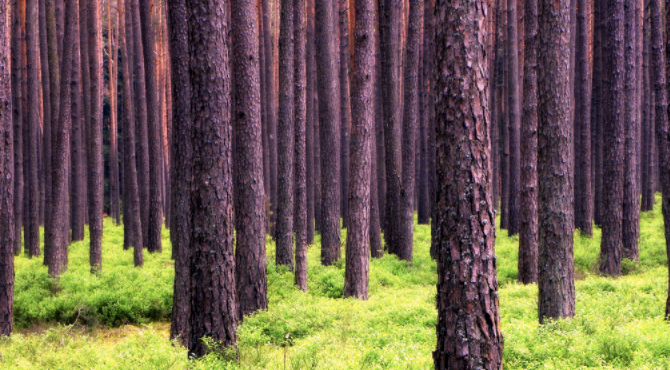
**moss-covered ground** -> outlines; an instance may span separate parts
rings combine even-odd
[[[319,239],[309,250],[309,291],[304,294],[294,287],[291,273],[274,265],[274,244],[268,243],[268,270],[269,310],[246,318],[239,328],[238,361],[230,360],[231,355],[214,352],[199,361],[189,360],[185,350],[168,340],[172,293],[173,264],[170,258],[169,233],[164,232],[163,254],[145,254],[145,267],[138,269],[132,266],[132,251],[122,250],[123,229],[106,218],[103,245],[103,271],[95,276],[89,273],[87,241],[71,244],[69,270],[56,282],[50,280],[41,259],[29,259],[23,256],[16,258],[15,335],[0,339],[0,369],[416,369],[432,369],[431,353],[435,345],[436,312],[434,307],[436,265],[429,255],[430,227],[416,225],[414,262],[412,267],[388,255],[370,264],[370,299],[365,302],[342,298],[344,259],[336,266],[324,267],[319,264]],[[670,369],[670,325],[663,320],[668,280],[668,271],[660,203],[658,198],[656,209],[641,216],[640,262],[624,261],[625,276],[615,279],[597,276],[600,230],[595,228],[593,238],[575,234],[575,266],[577,277],[577,313],[575,318],[539,326],[536,313],[537,287],[516,284],[518,238],[499,230],[496,248],[498,259],[502,328],[505,340],[504,357],[506,369]]]

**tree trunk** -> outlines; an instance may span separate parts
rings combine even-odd
[[[293,201],[293,178],[294,132],[293,128],[294,122],[294,61],[293,32],[293,0],[281,0],[281,9],[279,51],[279,106],[277,130],[278,134],[278,195],[276,233],[276,265],[285,265],[293,271]]]
[[[14,264],[15,240],[16,234],[14,229],[16,216],[14,204],[15,196],[13,192],[14,184],[14,148],[12,103],[13,99],[12,90],[12,77],[10,77],[10,68],[13,75],[14,70],[10,62],[10,28],[7,22],[8,18],[8,2],[4,1],[0,3],[0,100],[7,103],[0,105],[0,336],[10,336],[13,329]],[[18,38],[16,34],[12,32],[12,38]]]
[[[38,173],[38,132],[41,126],[40,115],[39,82],[38,76],[39,60],[39,45],[38,18],[37,14],[38,4],[36,0],[28,0],[26,4],[26,42],[27,58],[26,62],[27,68],[27,125],[28,135],[27,140],[28,144],[27,151],[24,155],[26,170],[24,174],[28,180],[26,186],[28,198],[28,222],[26,229],[27,236],[25,245],[30,257],[40,256],[39,207],[40,199]]]
[[[182,344],[188,345],[190,312],[190,246],[192,225],[191,220],[191,196],[190,191],[193,181],[193,127],[191,121],[191,83],[189,77],[188,11],[186,0],[171,1],[168,5],[170,36],[170,51],[172,76],[173,116],[172,138],[171,185],[172,216],[173,224],[170,232],[175,264],[175,273],[172,320],[170,335],[172,339],[178,338]]]
[[[572,198],[574,194],[572,172],[572,164],[569,159],[572,143],[572,126],[570,107],[570,86],[568,69],[570,54],[570,11],[568,2],[557,2],[550,0],[540,0],[538,4],[539,24],[538,70],[543,72],[538,75],[538,164],[539,238],[538,268],[539,308],[539,320],[542,324],[546,318],[573,317],[575,312],[574,261],[573,251],[574,225]]]
[[[126,0],[131,2],[132,32],[133,36],[132,45],[132,52],[134,59],[135,89],[135,97],[134,101],[136,113],[138,141],[137,148],[137,164],[141,222],[142,227],[143,247],[147,248],[149,244],[150,190],[150,172],[149,168],[150,164],[149,151],[147,100],[146,89],[146,84],[143,41],[141,35],[142,32],[140,22],[138,0]]]
[[[637,63],[637,29],[638,25],[635,4],[638,0],[624,0],[625,13],[624,30],[624,61],[625,65],[623,98],[624,102],[624,147],[623,180],[623,210],[622,229],[623,257],[638,261],[639,256],[638,241],[639,237],[640,205],[640,199],[638,190],[638,151],[637,144],[639,139],[638,134],[638,103],[637,94],[638,90]]]
[[[64,28],[64,36],[62,55],[60,97],[60,108],[58,124],[51,127],[54,140],[52,150],[52,181],[53,188],[48,190],[52,192],[52,209],[48,215],[51,219],[46,222],[51,225],[50,235],[45,235],[45,241],[49,240],[51,244],[49,267],[49,274],[53,277],[59,276],[67,267],[67,255],[69,239],[67,233],[69,226],[67,214],[68,208],[68,167],[71,124],[71,91],[73,48],[73,40],[76,30],[77,0],[66,0],[66,14]]]
[[[145,70],[146,86],[148,143],[149,149],[149,217],[146,227],[148,233],[147,248],[149,252],[162,252],[162,241],[163,207],[161,190],[163,182],[162,177],[163,167],[161,159],[162,148],[161,143],[162,129],[161,129],[158,92],[154,35],[152,27],[151,6],[151,0],[139,0],[139,10]]]
[[[579,137],[578,155],[579,161],[578,171],[575,176],[576,191],[574,196],[580,200],[575,202],[575,227],[588,236],[592,236],[593,206],[591,169],[591,102],[592,84],[591,61],[590,54],[592,42],[590,17],[591,13],[591,2],[584,0],[578,0],[578,7],[575,49],[576,54],[575,73],[575,126],[576,130],[574,135]]]
[[[352,117],[350,93],[350,63],[351,51],[349,45],[349,0],[338,0],[339,8],[339,77],[340,99],[340,132],[341,136],[340,153],[341,166],[340,170],[341,208],[342,227],[347,229],[349,212],[348,209],[349,175],[350,167],[349,148],[350,134],[352,122]]]
[[[204,356],[207,348],[202,339],[208,336],[222,348],[233,346],[236,341],[236,329],[238,320],[233,237],[234,238],[231,157],[232,128],[230,105],[230,84],[228,67],[227,18],[227,9],[217,1],[207,0],[187,0],[188,38],[190,63],[189,72],[192,90],[191,107],[191,116],[193,128],[193,150],[199,154],[193,158],[193,183],[191,195],[191,209],[192,221],[190,271],[190,331],[188,339],[189,353],[197,357]]]
[[[374,29],[374,0],[356,0],[354,9],[356,17],[355,27],[353,33],[354,44],[353,65],[353,76],[351,90],[351,134],[349,152],[351,161],[348,194],[349,213],[346,246],[346,257],[344,297],[354,297],[364,300],[368,299],[368,291],[370,244],[370,193],[372,172],[371,167],[372,156],[371,147],[374,119],[374,70],[375,66]]]
[[[10,44],[11,54],[11,87],[13,138],[13,173],[14,197],[13,201],[14,211],[15,235],[13,239],[14,244],[13,249],[14,254],[18,256],[21,252],[22,238],[22,233],[24,214],[24,207],[23,140],[22,130],[23,124],[23,109],[21,108],[22,90],[21,65],[22,65],[21,40],[20,36],[21,30],[21,26],[19,14],[19,0],[13,0],[11,6],[11,40]],[[4,32],[3,36],[6,37],[8,34]],[[8,90],[2,89],[3,92]],[[11,318],[11,312],[9,314]]]
[[[75,32],[78,34],[72,37],[73,48],[71,100],[72,105],[71,110],[72,119],[71,146],[71,174],[70,217],[71,241],[82,241],[84,238],[86,199],[86,172],[84,150],[84,110],[82,100],[82,85],[81,60],[80,53],[81,51],[79,33],[80,35],[80,23],[79,25],[80,14],[76,12]]]
[[[319,123],[321,172],[320,176],[321,192],[321,228],[322,238],[321,261],[323,265],[332,265],[339,259],[341,253],[340,228],[340,139],[339,100],[336,79],[335,61],[336,57],[334,34],[334,10],[332,4],[325,0],[315,0],[316,59],[319,106]]]
[[[604,75],[603,43],[604,33],[605,7],[602,2],[596,2],[594,12],[594,31],[593,56],[594,62],[593,75],[594,77],[592,91],[592,108],[594,111],[592,129],[592,143],[594,163],[594,183],[593,192],[595,196],[594,203],[594,220],[596,224],[602,227],[604,210],[603,203],[603,130],[603,103],[604,93],[603,89]]]
[[[110,126],[109,161],[109,178],[110,200],[110,215],[115,221],[117,225],[120,225],[120,205],[118,143],[117,100],[117,85],[118,81],[117,72],[117,60],[116,56],[117,48],[115,41],[116,34],[111,19],[111,1],[108,0],[107,5],[108,51],[109,72],[110,80],[109,84]],[[116,22],[118,21],[118,16]]]
[[[421,116],[419,124],[420,126],[420,135],[419,139],[421,143],[420,164],[420,174],[418,194],[419,203],[417,215],[419,224],[430,224],[430,220],[431,214],[430,210],[432,202],[430,182],[430,174],[433,168],[429,168],[429,157],[431,149],[429,146],[429,137],[433,135],[430,128],[434,119],[434,108],[433,89],[431,89],[431,83],[433,79],[433,62],[434,28],[433,24],[434,12],[434,0],[424,0],[423,29],[422,59],[420,59],[421,67],[421,80],[418,86],[419,91]]]
[[[315,140],[314,129],[316,105],[314,99],[316,92],[314,80],[315,80],[315,61],[314,38],[314,20],[313,16],[314,4],[313,0],[307,0],[306,47],[306,132],[306,203],[307,213],[306,220],[307,224],[306,239],[307,246],[314,244],[315,194],[315,166],[314,153],[316,144]]]
[[[436,102],[437,182],[443,185],[437,188],[437,229],[438,259],[437,308],[438,312],[437,333],[437,348],[433,353],[435,369],[502,369],[503,338],[501,333],[495,260],[495,212],[492,202],[490,144],[488,136],[487,62],[485,54],[487,1],[446,1],[436,3],[436,45],[435,70],[437,98]],[[463,35],[477,35],[477,37],[463,37]]]
[[[400,46],[398,42],[400,30],[398,22],[400,18],[401,4],[400,0],[380,0],[385,2],[380,22],[381,64],[382,96],[384,131],[387,193],[386,206],[387,227],[385,231],[385,240],[388,253],[400,255],[401,216],[402,158],[402,119],[400,107],[400,89],[399,84],[400,78],[399,74],[400,62],[398,53]]]
[[[520,193],[520,141],[521,111],[519,81],[519,58],[517,0],[508,0],[507,19],[507,61],[508,65],[507,82],[507,110],[509,137],[509,185],[508,195],[509,199],[508,203],[508,231],[510,236],[518,234],[520,225],[520,201],[519,197]]]
[[[523,109],[522,115],[520,148],[521,158],[521,184],[519,239],[518,279],[523,285],[537,282],[538,227],[537,160],[537,111],[538,107],[537,92],[537,85],[538,11],[537,0],[526,0],[524,6],[524,40]]]
[[[264,191],[262,153],[260,90],[260,72],[258,38],[258,16],[254,0],[236,0],[231,3],[232,24],[236,25],[233,29],[232,38],[233,44],[233,73],[236,86],[233,107],[235,139],[237,143],[234,159],[237,163],[235,177],[238,200],[236,207],[236,224],[237,228],[235,258],[237,291],[240,309],[239,318],[258,310],[267,309],[267,291],[264,210]],[[181,247],[188,248],[188,244]]]
[[[40,209],[40,221],[44,220],[43,216],[46,199],[45,183],[47,174],[45,172],[45,165],[50,165],[45,161],[46,153],[46,146],[51,145],[50,140],[45,140],[45,136],[52,121],[51,92],[49,63],[48,46],[46,8],[46,0],[39,0],[39,7],[38,14],[39,19],[40,59],[40,71],[42,94],[42,110],[44,123],[42,129],[42,155],[40,159],[41,164],[39,173],[40,179],[40,194],[42,198]]]
[[[382,63],[381,52],[381,32],[380,27],[384,11],[384,0],[377,0],[376,27],[379,31],[375,33],[376,40],[375,53],[375,127],[374,125],[376,148],[375,159],[377,171],[377,181],[379,210],[380,224],[382,231],[386,234],[387,223],[386,204],[387,191],[386,178],[386,168],[384,126],[383,116],[384,106],[384,102],[382,86],[381,67]]]
[[[307,122],[306,115],[306,57],[305,0],[295,0],[293,5],[294,37],[294,125],[295,129],[294,144],[294,221],[295,243],[296,247],[295,254],[295,283],[303,291],[307,291],[307,203],[306,174],[307,170],[306,133],[306,126]]]
[[[603,214],[602,237],[600,259],[600,272],[608,275],[617,276],[621,274],[622,242],[623,183],[624,151],[624,97],[624,8],[623,0],[607,0],[607,9],[606,20],[603,30],[603,63],[604,69],[603,84],[603,189],[608,189],[603,194]]]

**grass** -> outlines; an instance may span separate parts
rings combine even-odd
[[[103,245],[103,271],[96,276],[89,273],[87,243],[74,243],[70,248],[70,268],[57,283],[50,281],[41,259],[17,258],[15,317],[18,331],[12,337],[0,339],[0,369],[70,369],[75,368],[120,369],[432,369],[431,353],[435,345],[436,312],[434,307],[436,264],[429,257],[430,227],[419,225],[415,228],[415,259],[412,267],[388,255],[370,264],[370,300],[365,302],[342,298],[344,261],[330,268],[319,264],[319,240],[308,250],[309,292],[303,293],[295,289],[291,273],[274,265],[274,244],[268,243],[268,280],[270,309],[247,318],[239,328],[238,361],[229,361],[230,355],[214,351],[199,361],[187,360],[186,350],[168,341],[173,275],[168,233],[164,233],[163,254],[145,255],[145,268],[137,269],[132,266],[132,251],[122,251],[122,230],[106,218]],[[497,247],[502,327],[505,340],[504,359],[506,369],[670,369],[670,327],[663,319],[667,288],[668,274],[662,216],[659,201],[655,210],[641,216],[640,262],[625,261],[625,276],[615,279],[598,276],[600,230],[595,228],[593,238],[575,234],[575,266],[577,277],[577,313],[575,319],[557,321],[540,327],[537,322],[537,287],[516,284],[518,237],[508,237],[505,231],[498,231]]]

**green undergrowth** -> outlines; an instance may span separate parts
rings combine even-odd
[[[434,308],[436,265],[429,256],[430,226],[416,225],[414,262],[411,266],[388,255],[370,263],[370,299],[364,302],[343,298],[344,259],[332,267],[320,266],[319,238],[308,250],[309,290],[306,294],[294,288],[292,273],[274,265],[274,243],[268,242],[268,279],[269,309],[246,318],[239,328],[237,353],[214,351],[198,361],[188,360],[185,350],[169,341],[169,319],[171,307],[173,270],[166,231],[162,254],[145,254],[145,267],[140,269],[132,267],[132,251],[122,251],[122,229],[106,218],[103,246],[103,271],[97,275],[89,275],[87,242],[74,243],[70,248],[70,268],[57,283],[50,281],[41,260],[17,259],[17,285],[15,314],[18,330],[11,338],[0,339],[0,368],[23,369],[70,369],[74,368],[123,369],[432,369],[431,353],[435,346],[436,312]],[[496,244],[505,363],[505,369],[670,369],[670,327],[663,319],[667,289],[668,273],[660,201],[658,197],[656,209],[641,216],[640,262],[624,261],[624,277],[614,279],[600,276],[597,272],[600,230],[595,227],[593,238],[575,233],[575,260],[577,300],[577,317],[539,326],[537,322],[537,285],[524,286],[517,283],[518,238],[499,230]]]

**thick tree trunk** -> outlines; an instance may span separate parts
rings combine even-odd
[[[28,199],[28,206],[27,210],[28,220],[26,227],[26,249],[30,257],[40,256],[39,209],[40,199],[38,173],[38,132],[41,126],[39,90],[39,44],[38,19],[37,12],[39,3],[35,0],[28,0],[26,4],[26,27],[27,103],[27,123],[28,137],[23,139],[28,141],[27,151],[23,154],[26,166],[24,175],[27,179],[26,187]]]
[[[126,185],[123,200],[127,213],[124,213],[124,249],[134,247],[134,265],[138,267],[143,265],[143,231],[141,220],[135,145],[135,119],[133,103],[132,64],[131,46],[133,38],[132,25],[131,0],[125,0],[123,9],[124,23],[124,34],[121,38],[123,86],[123,120],[125,176]],[[191,229],[173,229],[173,249],[183,246],[177,242],[187,239]],[[183,96],[190,96],[185,88],[180,90]],[[182,142],[188,142],[187,135],[181,136]],[[183,178],[188,179],[188,174],[184,173]],[[175,272],[175,281],[180,275]],[[185,33],[186,27],[179,29]],[[186,262],[179,260],[182,264]],[[174,307],[181,307],[175,304]]]
[[[11,6],[11,40],[10,44],[11,54],[11,90],[7,90],[11,95],[12,103],[13,153],[14,163],[13,161],[14,200],[13,198],[15,230],[13,251],[15,255],[19,255],[21,251],[22,239],[22,233],[24,214],[24,183],[23,168],[24,164],[23,157],[23,137],[22,133],[23,121],[23,109],[21,108],[22,92],[22,81],[20,68],[22,64],[21,41],[20,35],[21,31],[21,26],[19,14],[19,0],[13,0]],[[9,33],[4,33],[5,38]]]
[[[491,167],[487,99],[488,65],[485,54],[487,1],[447,1],[436,3],[436,55],[435,59],[436,99],[437,181],[440,185],[437,191],[437,228],[438,259],[437,308],[438,312],[437,333],[437,348],[433,353],[435,369],[502,369],[503,338],[501,333],[495,261],[495,216],[491,193]]]
[[[191,273],[190,296],[190,331],[188,339],[189,353],[197,357],[204,356],[207,348],[202,339],[208,336],[223,348],[235,345],[236,339],[236,328],[238,320],[233,237],[234,238],[231,159],[232,128],[229,96],[230,86],[228,66],[227,19],[227,9],[217,1],[205,0],[187,0],[188,37],[190,62],[189,72],[192,89],[191,105],[193,130],[193,150],[199,154],[194,156],[193,167],[193,183],[191,195],[192,224],[190,269]]]
[[[151,0],[139,0],[139,10],[145,70],[146,86],[148,143],[149,145],[149,218],[146,227],[148,234],[148,241],[147,248],[149,252],[162,252],[162,247],[163,203],[161,194],[163,172],[161,139],[162,131],[160,120],[160,105],[158,97],[158,91],[154,34],[152,27],[151,6]]]
[[[352,113],[350,91],[350,63],[351,51],[349,45],[349,0],[338,0],[339,8],[339,71],[340,105],[340,131],[341,135],[340,154],[341,166],[340,170],[341,208],[342,227],[347,229],[348,221],[348,203],[350,160],[349,154],[350,140],[350,134],[352,122]]]
[[[64,39],[63,43],[60,86],[60,108],[58,124],[52,127],[54,142],[52,149],[52,182],[53,188],[48,190],[52,192],[52,209],[48,215],[51,219],[46,222],[51,225],[49,235],[45,235],[45,241],[49,240],[51,244],[49,267],[49,274],[54,277],[59,276],[67,267],[67,256],[69,239],[68,228],[69,224],[67,215],[68,207],[68,180],[69,174],[68,169],[71,122],[71,91],[73,48],[73,39],[78,36],[76,32],[77,0],[66,0],[66,14],[64,28]]]
[[[191,86],[189,75],[188,13],[186,0],[171,1],[168,5],[170,36],[170,50],[172,79],[172,91],[173,101],[172,110],[173,116],[172,139],[171,184],[172,218],[173,224],[170,232],[175,264],[175,274],[172,319],[170,335],[172,339],[179,337],[180,342],[188,346],[190,311],[190,262],[191,220],[191,196],[190,191],[193,181],[193,127],[191,121]]]
[[[236,0],[231,3],[232,24],[235,24],[232,35],[234,81],[236,85],[233,105],[234,137],[237,143],[234,158],[236,162],[235,185],[237,189],[238,202],[236,206],[236,224],[237,228],[235,258],[237,291],[239,303],[239,318],[260,309],[267,309],[267,291],[264,210],[264,181],[263,176],[260,97],[260,72],[258,38],[258,16],[254,0]]]
[[[382,96],[384,131],[387,193],[386,204],[386,211],[387,227],[385,231],[385,237],[386,247],[389,253],[400,255],[401,220],[402,154],[402,117],[400,107],[400,59],[398,53],[400,46],[398,41],[400,32],[399,25],[401,2],[397,0],[380,0],[385,2],[380,22],[381,62]]]
[[[508,0],[507,15],[507,40],[506,44],[507,50],[507,109],[509,144],[509,157],[508,224],[508,229],[509,235],[515,235],[519,232],[520,222],[520,148],[521,104],[519,84],[519,57],[517,0]]]
[[[14,184],[14,148],[12,103],[13,99],[12,92],[12,78],[10,74],[13,70],[10,59],[10,28],[7,23],[9,6],[7,1],[2,1],[0,5],[0,101],[6,102],[0,106],[0,336],[8,336],[12,333],[13,327],[14,266],[15,236],[15,210],[14,206],[15,196],[13,192]],[[12,32],[13,39],[18,36]]]
[[[572,172],[572,164],[569,159],[572,143],[572,126],[570,107],[570,86],[568,69],[570,54],[570,14],[569,3],[549,0],[540,0],[538,4],[539,24],[538,70],[543,71],[538,77],[538,160],[539,242],[538,264],[539,316],[540,323],[549,318],[573,317],[575,312],[574,262],[573,250],[574,224],[572,199],[574,194]]]
[[[537,83],[538,73],[537,69],[538,27],[538,7],[537,0],[526,0],[524,6],[524,42],[523,107],[521,127],[520,153],[521,157],[521,183],[519,240],[518,279],[521,283],[527,284],[537,282],[538,228],[538,211],[537,144],[538,140],[537,133],[537,110],[538,106],[537,93]]]
[[[325,0],[316,0],[315,6],[316,42],[316,55],[319,109],[320,162],[321,168],[320,180],[321,188],[321,231],[322,235],[321,262],[325,265],[332,265],[339,259],[341,254],[340,229],[340,141],[339,98],[336,81],[336,52],[334,35],[334,10],[332,4]]]
[[[276,265],[286,265],[293,271],[293,204],[294,200],[293,191],[294,121],[294,57],[293,34],[293,0],[281,0],[281,11],[279,47],[279,106],[277,132],[278,136],[278,195],[276,233]]]
[[[578,155],[579,161],[578,171],[575,175],[576,192],[574,196],[580,200],[575,202],[575,227],[580,229],[582,233],[591,236],[592,232],[593,212],[591,150],[591,101],[592,85],[591,60],[590,56],[592,41],[591,36],[591,2],[584,0],[578,0],[577,29],[575,51],[576,55],[575,72],[575,129],[574,135],[579,137]]]
[[[606,21],[603,30],[603,64],[604,68],[603,83],[603,189],[608,189],[603,194],[603,214],[602,237],[600,259],[600,272],[608,275],[617,276],[621,274],[622,242],[623,190],[624,144],[624,104],[625,100],[624,85],[624,10],[623,0],[608,0]]]
[[[639,125],[638,118],[638,103],[637,94],[638,90],[637,63],[637,29],[638,25],[635,4],[638,0],[624,0],[625,13],[624,30],[624,88],[623,92],[624,106],[624,135],[623,192],[622,246],[623,250],[622,257],[637,260],[639,256],[638,242],[639,236],[640,199],[638,189],[638,151],[637,144],[639,139],[638,134]]]
[[[351,161],[348,194],[349,213],[346,246],[346,259],[344,297],[354,297],[364,300],[368,299],[368,291],[370,244],[370,193],[372,172],[371,163],[373,159],[370,145],[373,140],[374,110],[374,70],[375,66],[374,29],[374,0],[356,0],[354,9],[356,16],[355,27],[353,33],[354,44],[351,104],[352,124],[349,152]]]

